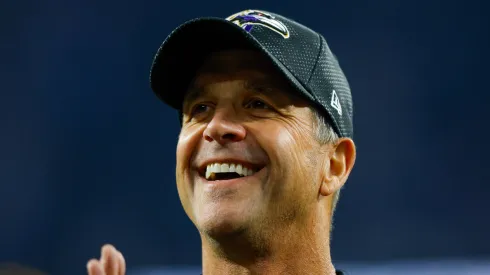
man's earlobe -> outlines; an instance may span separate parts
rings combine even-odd
[[[322,183],[320,187],[320,194],[323,196],[328,196],[334,193],[337,189],[339,184],[338,183],[338,179],[335,177],[330,177],[329,179],[325,179]]]
[[[356,149],[354,143],[351,139],[345,138],[341,138],[335,145],[329,155],[329,159],[325,161],[330,162],[326,169],[320,189],[320,194],[324,196],[328,196],[339,190],[347,180],[348,177],[354,165],[356,156]]]

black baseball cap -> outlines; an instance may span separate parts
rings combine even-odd
[[[331,51],[325,39],[322,35],[299,23],[280,15],[260,10],[246,10],[232,15],[227,18],[203,17],[189,21],[179,26],[167,37],[158,50],[154,58],[150,73],[150,86],[157,96],[164,102],[177,110],[181,111],[186,90],[193,79],[198,69],[206,57],[213,52],[231,49],[251,49],[256,50],[268,58],[279,71],[290,83],[298,93],[308,100],[330,120],[337,134],[341,137],[353,137],[353,103],[349,84],[335,56]]]

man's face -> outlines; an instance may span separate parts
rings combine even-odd
[[[287,223],[304,222],[318,201],[318,193],[323,171],[328,168],[325,158],[325,152],[314,138],[312,114],[306,102],[291,94],[290,89],[285,80],[281,78],[264,58],[254,52],[244,51],[229,51],[213,54],[205,61],[187,93],[183,108],[183,124],[177,147],[177,160],[176,173],[178,192],[185,211],[201,232],[213,235],[227,234],[252,229],[268,228],[272,230]]]

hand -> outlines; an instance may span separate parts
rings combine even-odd
[[[126,265],[125,260],[121,252],[120,252],[112,245],[107,244],[102,247],[100,260],[94,259],[89,260],[87,264],[87,270],[89,275],[124,275],[126,271]]]

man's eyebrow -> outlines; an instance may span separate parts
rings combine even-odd
[[[275,99],[284,98],[288,98],[291,92],[289,87],[284,85],[280,85],[271,79],[265,79],[250,81],[246,81],[244,84],[244,88],[248,90],[253,91],[264,96]]]
[[[266,79],[260,80],[244,81],[243,86],[244,89],[262,94],[266,96],[273,96],[275,90],[280,90],[276,86],[272,84],[270,80]],[[187,91],[184,97],[184,103],[190,103],[194,101],[198,98],[205,95],[206,91],[201,87],[191,86]]]
[[[291,93],[291,88],[288,86],[279,82],[272,78],[266,77],[267,78],[260,79],[248,80],[243,82],[243,89],[260,94],[274,100],[283,101],[292,98],[290,97],[295,95]],[[188,105],[192,103],[199,98],[206,95],[210,91],[206,91],[203,87],[194,86],[190,86],[187,91],[184,97],[182,108],[184,110],[189,107]]]
[[[191,103],[194,101],[203,94],[203,90],[202,88],[194,87],[190,87],[187,91],[184,97],[183,104],[184,109],[187,106],[185,105]]]

